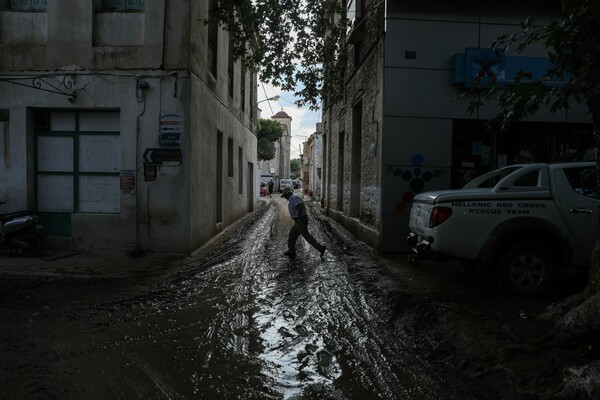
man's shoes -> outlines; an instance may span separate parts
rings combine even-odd
[[[320,256],[322,259],[326,250],[326,246],[321,246],[320,252]]]
[[[289,250],[283,253],[283,254],[289,257],[295,257],[296,253],[295,255],[295,252],[289,251]]]

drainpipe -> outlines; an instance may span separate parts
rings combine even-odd
[[[142,107],[141,112],[137,115],[136,120],[135,165],[136,174],[135,175],[136,194],[135,192],[136,200],[135,202],[136,206],[136,246],[135,251],[139,252],[144,250],[141,248],[140,227],[140,217],[139,219],[141,205],[140,204],[140,189],[141,181],[140,177],[143,176],[143,167],[140,174],[140,168],[139,157],[141,149],[140,150],[141,119],[145,112],[146,108],[144,90],[149,87],[148,83],[142,79],[139,75],[136,80],[136,96],[138,103],[141,103]]]

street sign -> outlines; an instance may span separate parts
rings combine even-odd
[[[163,165],[180,165],[182,162],[182,153],[180,149],[158,148],[150,148],[145,150],[143,157],[144,161],[148,165],[155,165],[159,166]]]
[[[169,113],[162,113],[160,116],[160,128],[159,139],[161,147],[181,147],[181,142],[184,131],[184,114],[177,112],[171,112]]]

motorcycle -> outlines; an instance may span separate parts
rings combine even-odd
[[[39,256],[43,250],[45,237],[43,225],[40,223],[39,218],[34,212],[27,210],[8,213],[0,214],[0,247],[9,249],[9,255],[18,254],[25,256]],[[4,202],[0,201],[0,205],[7,204]]]

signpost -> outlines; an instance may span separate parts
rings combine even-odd
[[[181,147],[182,136],[184,133],[184,113],[162,113],[160,116],[160,130],[159,139],[161,147]]]
[[[143,157],[145,163],[148,165],[158,166],[175,165],[180,165],[182,162],[182,154],[181,149],[161,148],[149,148],[145,150]]]

